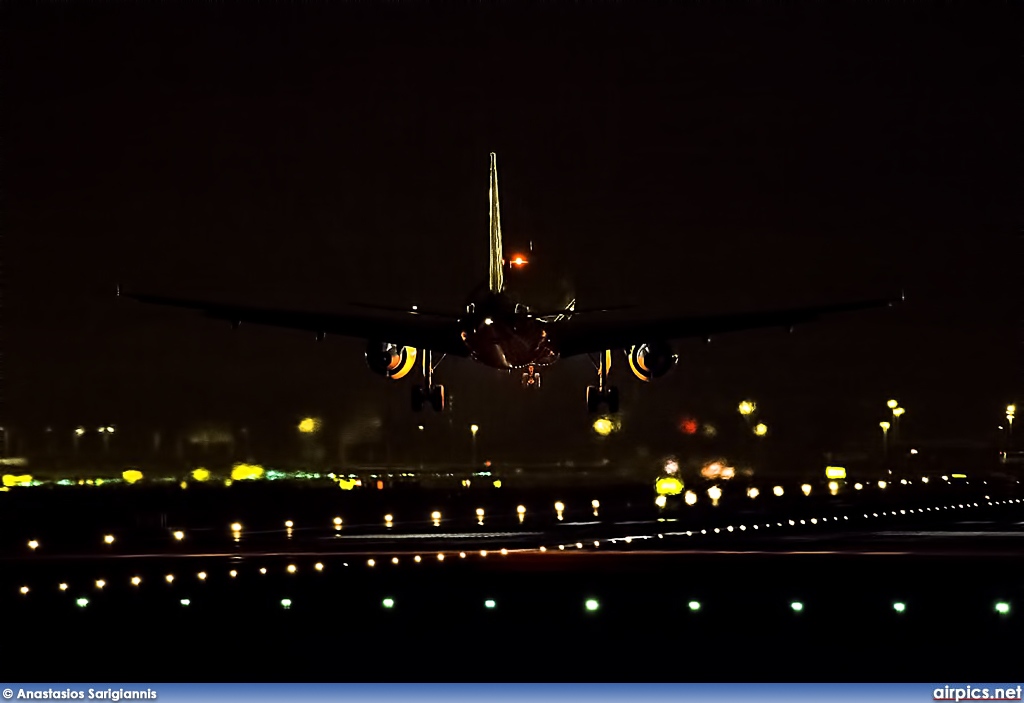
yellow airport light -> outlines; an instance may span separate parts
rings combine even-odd
[[[830,466],[825,469],[826,478],[833,480],[845,479],[847,475],[845,467]]]
[[[744,400],[739,404],[738,409],[741,415],[747,416],[753,413],[756,408],[756,404],[753,402],[748,400]]]

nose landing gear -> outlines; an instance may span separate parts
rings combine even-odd
[[[587,406],[590,413],[597,413],[603,405],[606,405],[609,413],[617,413],[619,409],[619,395],[618,388],[606,385],[611,363],[611,350],[600,353],[595,365],[598,372],[598,386],[587,386],[586,395]]]
[[[446,409],[446,399],[443,385],[433,383],[433,372],[443,358],[443,354],[435,365],[431,350],[421,350],[423,385],[414,386],[411,390],[411,403],[413,411],[417,412],[421,411],[425,403],[429,403],[433,410],[440,413]]]
[[[541,384],[541,374],[535,370],[535,366],[530,365],[527,372],[523,373],[522,378],[522,383],[524,388],[530,388],[539,389]]]

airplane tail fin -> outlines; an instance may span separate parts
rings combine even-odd
[[[490,182],[489,193],[490,215],[490,254],[489,289],[491,293],[501,293],[504,288],[504,267],[500,221],[496,159],[496,154],[492,152],[490,156]]]

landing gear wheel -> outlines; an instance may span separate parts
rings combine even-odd
[[[541,375],[535,371],[534,371],[532,366],[528,371],[523,373],[522,378],[522,384],[524,388],[530,388],[539,389],[541,384]]]
[[[434,385],[429,392],[429,398],[432,408],[437,412],[444,412],[446,405],[445,400],[444,385]]]
[[[605,392],[605,401],[608,407],[609,413],[614,414],[619,412],[619,395],[617,387],[608,387]]]
[[[422,411],[425,400],[425,395],[424,388],[420,386],[414,386],[411,390],[411,404],[413,412],[418,412]]]
[[[586,394],[587,406],[590,413],[598,412],[603,405],[606,405],[609,413],[613,414],[619,412],[619,395],[617,387],[609,387],[603,390],[595,386],[588,386]]]

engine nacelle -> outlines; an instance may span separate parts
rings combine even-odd
[[[417,350],[413,347],[402,347],[388,343],[370,342],[367,346],[365,357],[367,364],[372,371],[378,375],[397,380],[407,376],[415,365],[417,357]]]
[[[635,345],[626,352],[628,364],[632,372],[640,379],[645,382],[663,376],[671,370],[678,360],[678,356],[674,354],[669,344],[663,342]]]

